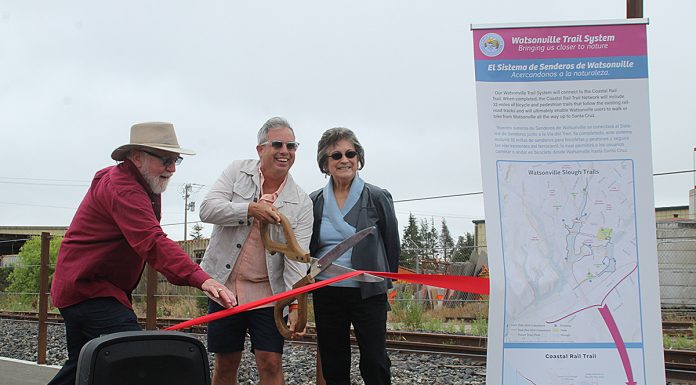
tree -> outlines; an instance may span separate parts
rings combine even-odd
[[[202,231],[204,227],[199,223],[195,223],[192,227],[192,230],[191,235],[192,239],[202,239],[203,237]]]
[[[8,292],[23,293],[39,293],[39,285],[41,254],[41,237],[33,237],[25,243],[20,250],[17,264],[8,279],[9,283],[7,290]],[[62,237],[52,237],[50,242],[49,251],[49,283],[53,274]]]
[[[438,236],[437,231],[434,225],[434,221],[431,217],[431,224],[425,219],[421,219],[419,232],[422,240],[422,255],[427,256],[428,258],[435,259],[437,252]]]
[[[403,266],[414,269],[416,268],[417,256],[420,251],[422,244],[420,237],[416,220],[412,213],[409,213],[408,225],[404,227],[401,246],[400,264]]]
[[[459,236],[453,252],[452,259],[453,262],[464,262],[469,260],[474,246],[474,238],[471,233],[467,232],[464,236]]]
[[[441,225],[440,238],[439,236],[440,241],[440,245],[443,250],[443,256],[445,261],[452,258],[451,254],[454,246],[454,242],[446,222],[445,218],[442,218]]]
[[[0,292],[4,292],[9,284],[8,280],[10,275],[13,270],[13,267],[0,267]]]

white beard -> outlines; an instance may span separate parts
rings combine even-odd
[[[164,179],[159,177],[162,175],[171,176],[171,173],[166,172],[158,175],[154,175],[150,173],[149,168],[149,162],[150,160],[148,156],[139,169],[141,174],[155,194],[159,194],[163,193],[166,189],[169,182],[169,178]]]
[[[152,190],[154,194],[159,194],[163,193],[166,189],[169,183],[169,179],[162,179],[157,176],[145,176],[144,174],[145,179]]]

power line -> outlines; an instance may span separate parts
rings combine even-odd
[[[654,173],[653,176],[657,176],[670,175],[687,173],[691,173],[695,171],[696,171],[696,169],[691,169],[693,170],[687,170],[668,172],[658,173]]]
[[[187,222],[170,223],[164,224],[160,224],[161,227],[170,226],[180,225],[189,224],[193,224],[202,223],[202,221],[189,221]]]
[[[41,181],[63,182],[75,182],[86,183],[90,182],[86,180],[80,180],[58,179],[53,179],[35,178],[31,178],[9,177],[1,177],[0,175],[0,179],[20,180]]]
[[[64,187],[84,187],[89,185],[87,184],[67,184],[49,183],[27,182],[16,182],[4,181],[0,181],[0,183],[4,184],[21,185],[45,186]]]
[[[476,195],[480,195],[484,192],[480,191],[478,192],[472,192],[460,194],[456,194],[435,196],[397,200],[392,201],[395,203],[399,203],[406,202],[427,200],[457,197]],[[687,170],[667,172],[658,173],[654,173],[653,176],[660,176],[680,174],[688,173],[692,173],[696,172],[696,168],[691,170]]]
[[[484,194],[481,190],[476,192],[472,192],[457,194],[442,195],[394,200],[394,203],[400,203],[418,201],[439,199],[469,196]],[[17,205],[23,206],[52,208],[71,209],[76,209],[72,207],[49,206],[6,202],[0,202],[0,204]],[[654,173],[653,176],[661,176],[691,173],[696,173],[696,169],[692,169],[690,170],[686,170],[666,172]],[[0,178],[11,179],[43,180],[46,181],[67,181],[69,180],[49,179],[12,178],[4,177],[0,177]],[[15,184],[32,184],[34,183],[16,182],[10,182],[0,181],[0,183]],[[63,186],[63,185],[49,184],[44,185],[57,186]],[[206,185],[196,184],[191,184],[197,186],[203,187]],[[37,184],[41,186],[45,184]],[[65,186],[73,186],[71,185],[64,185]]]
[[[21,206],[34,207],[51,208],[68,209],[72,210],[76,210],[76,207],[52,206],[50,205],[26,204],[20,203],[6,202],[0,202],[0,204],[10,205]]]
[[[10,243],[20,241],[28,241],[31,239],[29,238],[17,238],[19,239],[4,240],[0,240],[0,243]]]
[[[59,179],[43,178],[30,178],[12,177],[8,177],[0,176],[0,179],[5,179],[21,181],[31,181],[54,182],[72,182],[89,184],[91,182],[87,180]],[[696,172],[696,169],[692,169],[690,170],[686,170],[666,172],[654,173],[653,176],[657,176],[677,174],[688,173]],[[201,187],[205,187],[208,185],[195,183],[189,183],[193,186]],[[12,182],[0,181],[2,183],[25,183],[23,182]],[[182,186],[185,184],[179,184]]]
[[[408,199],[396,200],[392,201],[395,203],[398,203],[414,201],[428,200],[437,199],[466,196],[477,195],[483,194],[482,190],[481,192],[474,192],[458,194],[444,195],[438,196],[434,196],[418,198],[412,198]]]
[[[23,185],[46,186],[71,187],[83,187],[89,185],[89,181],[81,180],[59,179],[33,178],[15,177],[0,177],[0,183],[4,184]]]
[[[438,217],[442,217],[449,218],[455,220],[466,220],[477,219],[481,217],[477,213],[476,215],[472,214],[462,214],[454,215],[450,213],[446,213],[429,211],[400,210],[399,210],[395,210],[397,214],[401,214],[406,215],[411,214],[419,216]]]

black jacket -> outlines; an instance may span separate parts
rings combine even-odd
[[[377,236],[369,236],[353,247],[351,263],[354,269],[372,271],[397,272],[400,254],[399,230],[391,195],[387,190],[366,183],[358,201],[343,219],[358,231],[373,226],[377,226]],[[324,205],[323,188],[310,194],[313,204],[314,217],[313,232],[310,244],[310,254],[315,255],[319,248],[318,241]],[[379,294],[386,293],[387,289],[392,287],[390,278],[377,283],[370,283],[360,282],[360,286],[362,298],[367,298]]]

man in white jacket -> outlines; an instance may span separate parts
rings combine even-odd
[[[265,250],[260,237],[260,221],[279,224],[279,212],[284,214],[289,220],[301,247],[308,251],[313,223],[312,203],[308,196],[294,181],[290,173],[299,144],[295,139],[294,131],[286,120],[277,117],[269,119],[259,130],[256,148],[259,160],[238,160],[229,165],[214,184],[200,207],[201,221],[214,224],[210,244],[201,263],[203,270],[222,283],[236,295],[238,304],[243,304],[291,289],[293,284],[306,275],[307,264],[290,260],[280,253],[270,253]],[[261,384],[284,384],[282,369],[282,356],[284,340],[275,326],[272,304],[211,322],[208,326],[208,350],[215,353],[213,385],[236,385],[247,330],[249,333]],[[294,329],[297,318],[296,308],[290,305],[289,330],[300,333],[304,331]],[[273,239],[283,240],[281,226],[271,226]],[[209,301],[209,313],[224,309],[213,301]]]

